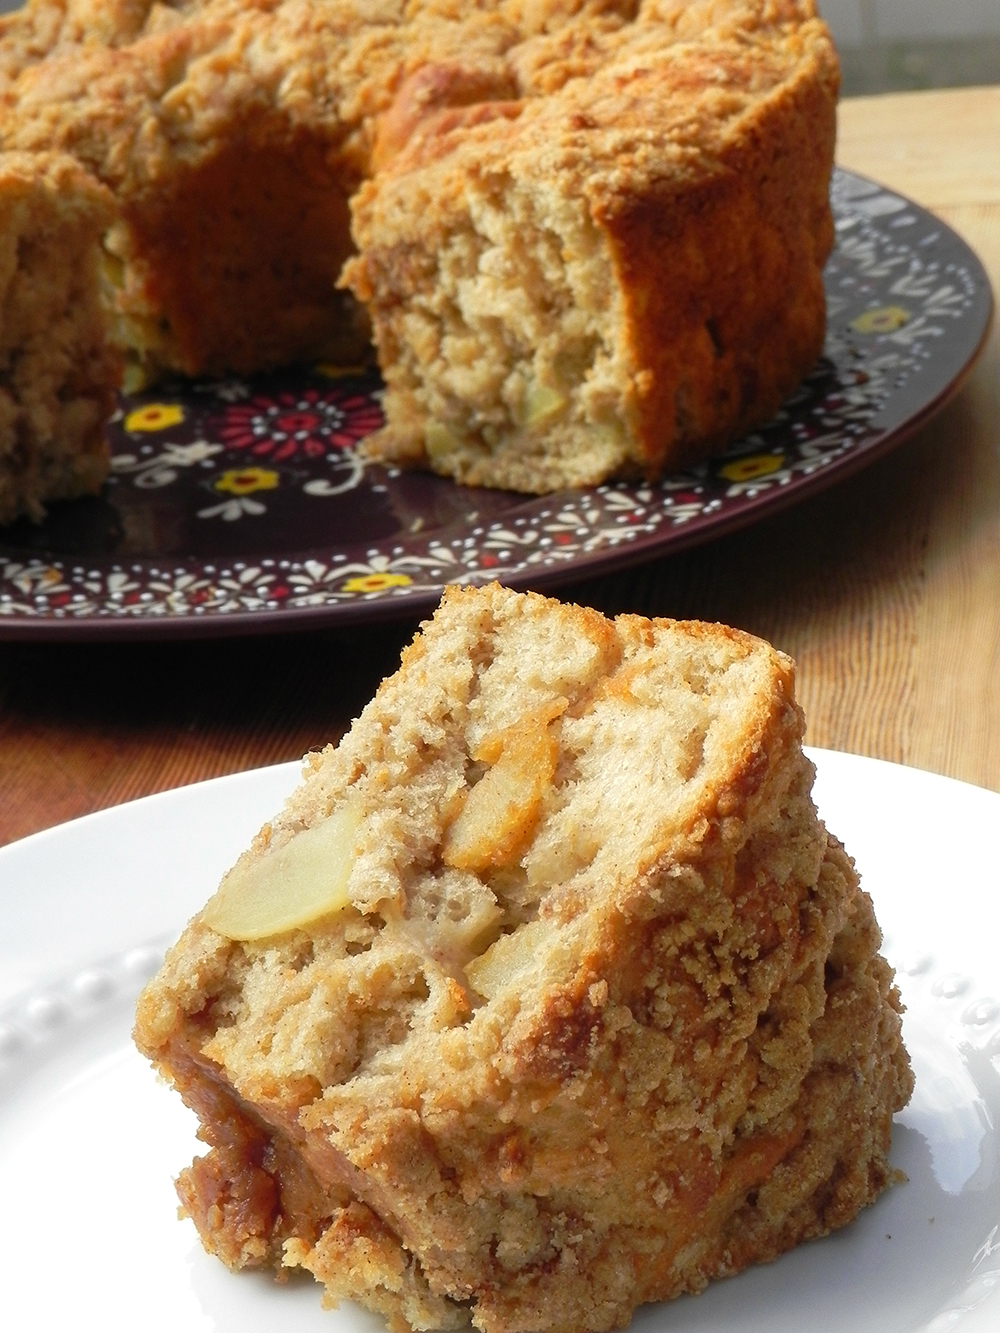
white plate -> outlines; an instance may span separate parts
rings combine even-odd
[[[196,1152],[193,1117],[155,1078],[128,1042],[132,1003],[166,942],[205,900],[246,841],[297,781],[298,765],[283,765],[170,792],[69,823],[0,850],[0,1326],[13,1332],[60,1333],[83,1327],[111,1333],[251,1333],[376,1333],[382,1323],[352,1306],[322,1313],[318,1286],[308,1278],[279,1287],[263,1275],[232,1275],[202,1252],[190,1223],[176,1221],[172,1177]],[[1000,1322],[1000,1175],[997,1158],[1000,1105],[1000,873],[997,856],[1000,796],[929,774],[846,755],[818,751],[817,804],[854,855],[874,900],[907,1005],[905,1035],[918,1077],[914,1100],[897,1120],[892,1159],[909,1176],[848,1229],[690,1298],[640,1311],[634,1333],[887,1333],[997,1330]]]

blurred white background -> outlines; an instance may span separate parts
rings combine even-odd
[[[820,9],[840,46],[855,47],[868,43],[917,39],[957,39],[988,35],[1000,36],[1000,0],[819,0]]]
[[[819,0],[820,8],[833,33],[842,57],[845,94],[1000,82],[1000,0]]]

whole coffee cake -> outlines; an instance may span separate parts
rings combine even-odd
[[[341,743],[307,758],[304,782],[191,923],[138,1003],[136,1042],[200,1117],[208,1152],[180,1175],[178,1192],[206,1247],[231,1267],[304,1267],[324,1283],[329,1301],[351,1298],[384,1315],[393,1330],[476,1327],[487,1333],[578,1332],[624,1326],[637,1305],[691,1291],[851,1221],[889,1182],[890,1121],[913,1087],[890,969],[879,954],[880,933],[849,858],[816,816],[790,660],[745,633],[706,624],[602,615],[497,587],[451,590]]]
[[[69,156],[54,154],[0,153],[0,525],[22,514],[40,518],[46,501],[98,491],[109,467],[104,425],[113,408],[121,374],[121,356],[109,341],[107,313],[102,300],[102,235],[116,213],[111,195]]]
[[[374,448],[387,459],[419,463],[464,482],[542,492],[630,474],[650,476],[708,453],[773,412],[820,355],[826,325],[821,271],[832,242],[829,192],[839,68],[812,0],[264,0],[113,0],[30,0],[0,24],[0,148],[68,151],[115,194],[119,214],[106,239],[118,342],[129,351],[134,374],[250,372],[303,359],[358,357],[373,337],[387,386],[385,430]]]

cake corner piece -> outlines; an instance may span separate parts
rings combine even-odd
[[[208,1153],[183,1172],[177,1188],[207,1248],[233,1267],[303,1267],[324,1283],[330,1303],[350,1297],[382,1315],[393,1330],[474,1326],[486,1333],[597,1333],[626,1324],[638,1305],[692,1291],[848,1222],[888,1184],[891,1119],[912,1090],[897,997],[872,910],[848,856],[816,816],[791,661],[748,633],[698,623],[618,617],[495,586],[451,590],[341,743],[309,758],[303,782],[190,924],[138,1002],[136,1042],[200,1117]]]

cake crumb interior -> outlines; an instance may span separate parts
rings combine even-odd
[[[899,1006],[870,906],[846,855],[815,815],[790,662],[747,634],[695,624],[601,615],[498,589],[453,591],[340,745],[310,757],[305,784],[239,863],[258,867],[335,816],[349,796],[360,809],[345,906],[266,939],[232,941],[196,918],[139,1004],[137,1036],[196,1109],[207,1106],[210,1153],[181,1176],[181,1195],[206,1244],[233,1266],[303,1266],[324,1282],[330,1299],[357,1298],[401,1329],[474,1326],[488,1333],[618,1327],[640,1301],[676,1296],[847,1222],[889,1182],[888,1126],[913,1084],[899,1034]]]

